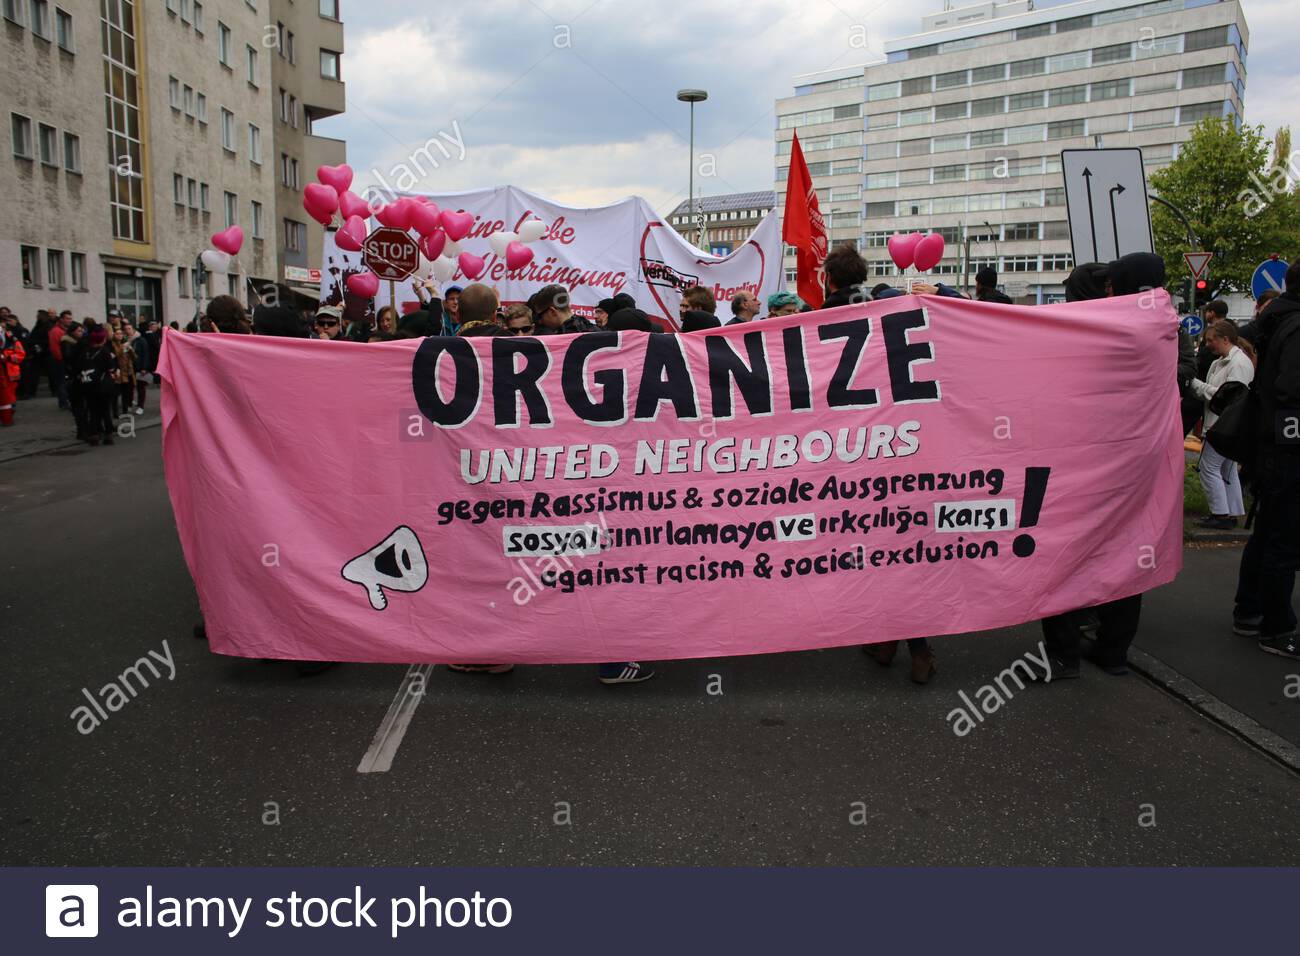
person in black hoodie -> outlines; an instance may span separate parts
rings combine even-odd
[[[1255,524],[1241,558],[1234,616],[1234,633],[1258,638],[1261,651],[1300,660],[1300,647],[1297,643],[1297,618],[1292,604],[1296,573],[1300,568],[1300,258],[1291,264],[1285,276],[1285,291],[1261,311],[1256,326],[1258,366],[1251,390],[1258,403],[1257,451],[1254,464]]]
[[[117,391],[118,360],[108,342],[108,334],[105,326],[97,325],[86,336],[86,340],[76,351],[70,369],[84,398],[86,409],[85,426],[86,440],[93,446],[114,444],[115,425],[111,412],[112,395]]]
[[[843,244],[834,248],[827,254],[824,264],[826,294],[821,309],[828,309],[850,304],[871,301],[872,297],[864,284],[867,279],[867,264],[852,245]]]
[[[586,319],[573,313],[568,290],[563,285],[553,284],[544,287],[533,294],[528,303],[535,316],[534,335],[579,333],[595,331],[597,327]]]
[[[977,271],[975,277],[975,297],[978,301],[1005,304],[1014,304],[1012,299],[997,289],[997,273],[993,268],[986,266]]]

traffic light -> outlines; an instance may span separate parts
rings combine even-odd
[[[1195,308],[1198,312],[1206,306],[1210,300],[1210,296],[1207,278],[1200,278],[1195,281],[1195,299],[1194,304]]]

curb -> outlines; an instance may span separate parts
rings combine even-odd
[[[1135,647],[1129,647],[1128,662],[1134,670],[1152,682],[1190,705],[1208,719],[1261,751],[1293,772],[1300,774],[1300,747],[1292,743],[1224,702],[1153,656]]]

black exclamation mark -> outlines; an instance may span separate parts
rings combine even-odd
[[[1030,467],[1025,469],[1025,486],[1019,524],[1019,528],[1028,528],[1037,525],[1051,469],[1047,467]],[[1023,558],[1033,555],[1037,543],[1031,534],[1020,534],[1013,540],[1013,553],[1017,556]]]

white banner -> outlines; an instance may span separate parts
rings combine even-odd
[[[644,312],[676,325],[681,294],[691,286],[702,285],[713,291],[722,321],[730,319],[729,300],[737,292],[748,289],[762,299],[784,288],[780,231],[776,212],[769,213],[744,243],[728,256],[715,256],[698,249],[679,236],[641,197],[630,197],[603,207],[584,208],[559,204],[512,186],[427,196],[441,209],[468,212],[476,218],[472,230],[460,243],[461,249],[484,258],[487,267],[477,281],[496,287],[503,302],[523,302],[545,285],[556,283],[568,287],[575,313],[589,315],[599,301],[626,291]],[[540,219],[548,228],[542,238],[528,245],[535,252],[533,262],[512,272],[490,248],[487,237],[500,230],[517,231],[519,223],[531,218]],[[337,277],[358,266],[360,255],[338,251],[331,232],[325,233],[322,296],[328,296],[331,271]],[[396,286],[399,310],[414,308],[416,299],[409,280]],[[440,287],[466,285],[469,281],[459,270]],[[376,304],[389,303],[388,282],[383,282]],[[429,277],[429,263],[422,259],[419,276]]]

